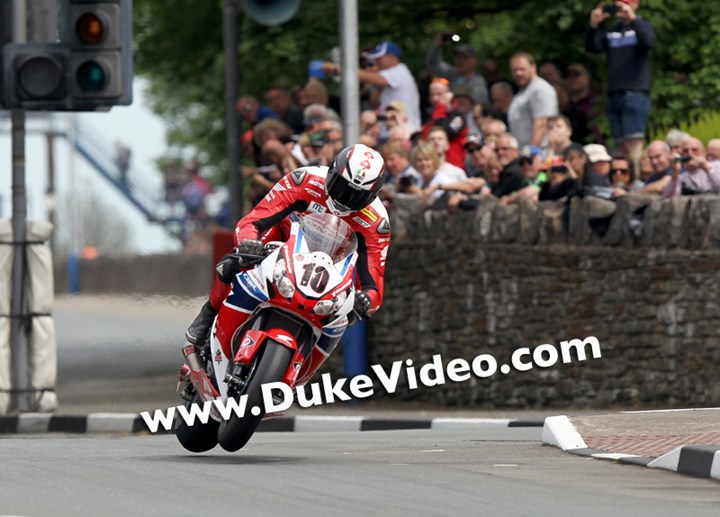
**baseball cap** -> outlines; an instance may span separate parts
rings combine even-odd
[[[392,54],[399,57],[401,55],[401,51],[399,47],[393,42],[389,41],[385,41],[377,45],[373,51],[365,55],[366,59],[375,60],[385,55]]]
[[[467,44],[461,44],[454,47],[454,53],[464,55],[464,56],[476,58],[477,56],[475,51],[471,45]]]
[[[472,94],[472,90],[470,86],[466,84],[461,84],[455,86],[452,90],[454,97],[466,97],[470,99],[474,102],[476,101]]]
[[[467,148],[472,146],[475,147],[479,146],[480,147],[484,145],[484,143],[482,135],[478,133],[472,133],[467,136],[466,141],[464,147]]]
[[[612,160],[612,157],[608,153],[604,145],[598,144],[589,144],[584,146],[584,149],[591,163],[602,162],[608,162]]]
[[[533,145],[525,145],[522,149],[520,153],[520,158],[533,158],[541,154],[542,152],[541,148]]]

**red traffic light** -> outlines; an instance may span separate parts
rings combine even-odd
[[[105,36],[106,31],[104,23],[96,13],[88,12],[79,17],[76,23],[76,33],[79,40],[84,43],[91,44],[97,44],[101,42]]]

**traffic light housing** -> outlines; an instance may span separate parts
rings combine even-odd
[[[91,111],[106,110],[115,105],[129,105],[132,101],[133,64],[132,59],[132,0],[60,0],[60,43],[48,43],[6,44],[4,50],[5,104],[9,107],[17,107],[29,110],[71,111]]]
[[[61,44],[9,44],[4,47],[3,61],[4,65],[5,105],[10,108],[15,107],[21,107],[30,110],[53,109],[52,107],[63,103],[67,97],[68,90],[67,77],[67,65],[69,61],[69,49]]]

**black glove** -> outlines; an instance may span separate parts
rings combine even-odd
[[[241,267],[246,267],[257,264],[265,258],[264,247],[263,243],[261,241],[253,239],[245,239],[240,241],[234,251],[239,257],[239,263]]]
[[[371,307],[371,299],[365,291],[355,291],[354,310],[357,314],[360,319],[366,319],[368,316],[368,312]]]
[[[240,257],[235,254],[225,254],[216,266],[216,273],[219,280],[226,284],[230,284],[238,273],[240,272]]]

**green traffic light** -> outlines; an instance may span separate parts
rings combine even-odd
[[[106,85],[106,75],[102,66],[94,61],[90,60],[85,62],[78,67],[76,74],[76,81],[78,85],[83,91],[94,92],[102,91]]]

